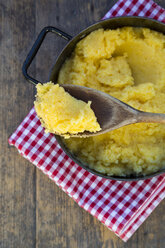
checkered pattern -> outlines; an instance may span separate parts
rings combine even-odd
[[[151,0],[119,0],[104,17],[103,19],[107,19],[111,17],[120,16],[143,16],[153,18],[160,21],[165,22],[165,10],[159,6],[154,2]]]
[[[79,206],[83,208],[97,218],[111,230],[117,234],[121,238],[126,242],[165,196],[165,176],[158,176],[144,181],[128,182],[115,181],[102,178],[92,174],[86,171],[73,162],[62,150],[56,141],[54,135],[50,134],[45,134],[36,115],[34,108],[33,108],[9,139],[9,143],[17,148],[20,154],[22,155],[40,169],[48,176],[64,191],[77,202]],[[133,15],[148,16],[159,20],[165,22],[165,10],[161,8],[152,1],[148,0],[123,0],[125,1],[119,0],[105,16],[104,19],[114,16],[121,15]]]

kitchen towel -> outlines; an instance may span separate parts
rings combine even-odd
[[[150,179],[131,182],[114,181],[102,178],[92,174],[86,171],[73,162],[64,152],[57,143],[53,134],[46,134],[41,126],[38,118],[33,107],[32,109],[23,121],[9,139],[9,144],[16,147],[21,155],[27,159],[46,174],[51,179],[65,192],[76,201],[78,205],[100,220],[100,221],[123,240],[127,241],[137,229],[161,201],[165,196],[165,175],[158,176]],[[165,23],[165,10],[152,1],[150,0],[119,0],[104,17],[104,19],[116,16],[133,15],[145,16],[154,18]]]

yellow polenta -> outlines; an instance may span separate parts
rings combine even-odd
[[[119,99],[140,110],[152,112],[165,113],[165,37],[163,34],[143,28],[136,28],[127,27],[110,31],[101,29],[93,32],[79,42],[70,58],[66,60],[60,71],[58,79],[58,84],[69,83],[94,88],[105,92]],[[70,150],[90,167],[97,171],[111,175],[118,175],[123,176],[133,174],[149,174],[165,167],[165,124],[146,124],[142,123],[123,127],[105,134],[93,137],[83,139],[73,138],[65,141]]]
[[[74,134],[80,132],[84,132],[85,130],[93,132],[99,131],[100,127],[97,121],[94,113],[90,106],[91,102],[86,103],[73,97],[57,84],[56,85],[51,82],[44,84],[37,84],[37,93],[36,100],[34,103],[37,114],[41,119],[42,124],[45,128],[45,131],[48,132],[62,134],[67,137],[66,133]]]

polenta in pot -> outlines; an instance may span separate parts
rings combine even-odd
[[[140,110],[145,111],[159,113],[165,113],[165,35],[145,28],[139,28],[125,27],[114,30],[106,30],[100,29],[91,33],[79,42],[76,47],[70,58],[66,60],[61,69],[58,78],[58,84],[74,84],[89,87],[103,91]],[[152,123],[139,123],[123,127],[108,133],[88,138],[76,138],[64,139],[65,144],[80,160],[91,168],[104,174],[118,176],[141,175],[146,175],[159,170],[165,167],[165,125]]]

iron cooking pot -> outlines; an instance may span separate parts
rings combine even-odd
[[[43,28],[36,40],[27,57],[24,63],[22,68],[23,74],[27,80],[35,85],[39,83],[39,81],[35,79],[28,75],[27,70],[40,47],[47,33],[50,32],[57,34],[69,42],[64,48],[58,57],[51,71],[48,81],[52,81],[56,83],[60,69],[67,57],[69,57],[73,51],[77,43],[83,38],[93,31],[100,28],[107,29],[115,29],[126,26],[139,27],[143,27],[151,29],[165,34],[165,24],[152,19],[140,17],[126,16],[124,17],[119,17],[111,18],[107,20],[104,20],[90,26],[84,30],[74,37],[73,37],[58,29],[50,26]],[[61,147],[70,158],[77,164],[86,170],[98,176],[109,179],[114,180],[129,181],[142,180],[158,175],[165,173],[165,169],[160,170],[156,172],[146,176],[136,176],[132,175],[128,177],[108,176],[95,171],[95,170],[89,168],[86,164],[81,162],[78,157],[71,153],[71,152],[65,145],[63,141],[60,136],[55,135],[57,141]]]

